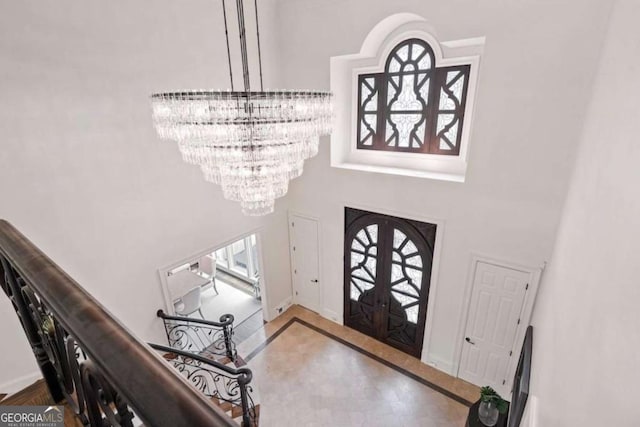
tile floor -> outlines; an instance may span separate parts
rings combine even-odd
[[[315,426],[464,426],[468,409],[462,402],[474,402],[479,396],[479,388],[443,373],[422,363],[416,359],[349,328],[339,325],[298,306],[294,306],[239,345],[239,352],[249,363],[260,398],[261,410],[260,425],[265,427],[292,425]]]
[[[257,331],[264,326],[264,320],[262,310],[259,310],[248,318],[240,323],[234,323],[234,337],[237,343],[242,342],[251,336]]]

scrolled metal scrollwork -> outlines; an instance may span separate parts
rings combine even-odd
[[[25,297],[23,290],[28,289],[27,282],[23,279],[18,271],[4,256],[0,256],[0,263],[2,271],[2,288],[10,300],[16,312],[24,330],[37,362],[42,372],[52,397],[56,400],[63,398],[63,394],[57,379],[56,368],[52,363],[51,354],[51,350],[47,348],[47,343],[43,342],[43,337],[41,331],[42,325],[42,321],[38,322],[34,317],[33,310],[29,305]]]
[[[185,317],[175,316],[169,316],[159,309],[158,314],[163,320],[168,341],[170,347],[196,354],[202,354],[209,357],[222,356],[229,357],[231,360],[235,360],[237,354],[233,337],[233,325],[234,317],[230,314],[226,314],[220,317],[220,322],[213,322]]]
[[[175,359],[171,360],[172,365],[190,382],[199,390],[209,397],[214,397],[227,402],[241,406],[240,385],[238,381],[238,375],[228,374],[212,368],[211,366],[193,358],[178,355]]]
[[[80,348],[73,337],[68,336],[66,342],[66,349],[68,372],[66,392],[67,402],[85,424],[87,420],[84,392],[80,371],[80,367],[81,361],[87,360],[86,355]]]
[[[224,338],[224,331],[221,329],[194,324],[187,322],[167,321],[165,325],[169,339],[169,343],[172,347],[192,352],[199,352],[207,350],[215,354],[226,355],[226,348]]]
[[[86,408],[80,375],[79,358],[86,360],[86,356],[71,336],[63,328],[39,297],[29,288],[25,286],[21,290],[34,324],[38,326],[38,332],[41,338],[43,347],[55,370],[56,375],[65,399],[74,412],[83,422],[87,421]]]
[[[132,427],[134,415],[129,409],[128,406],[121,397],[113,388],[91,361],[87,360],[80,365],[80,369],[83,387],[86,398],[88,418],[92,426]]]
[[[189,381],[192,385],[206,396],[220,402],[226,402],[242,409],[243,426],[258,426],[258,416],[253,396],[253,388],[250,384],[253,376],[251,370],[245,367],[239,368],[228,366],[202,356],[162,346],[151,344],[153,348],[164,353],[165,359]]]

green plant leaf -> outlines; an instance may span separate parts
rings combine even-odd
[[[480,395],[482,401],[487,402],[491,401],[492,397],[494,396],[498,396],[497,392],[492,388],[488,386],[486,386],[481,388]]]
[[[490,402],[494,403],[500,414],[505,414],[508,410],[508,404],[492,387],[488,386],[481,387],[480,396],[481,401],[486,402]]]

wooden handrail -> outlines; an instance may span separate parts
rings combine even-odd
[[[197,318],[166,314],[161,308],[156,313],[157,317],[161,318],[165,320],[170,320],[186,322],[199,324],[216,327],[223,328],[227,326],[233,325],[234,320],[234,316],[231,314],[223,314],[220,318],[220,322],[218,322],[202,319],[197,319]]]
[[[38,297],[54,320],[44,317],[52,323],[43,322],[39,324],[26,316],[33,307],[26,298],[24,306],[18,312],[35,354],[51,389],[57,380],[63,390],[66,378],[50,378],[55,372],[42,355],[46,352],[50,332],[58,340],[72,337],[95,367],[97,376],[80,367],[83,383],[88,388],[103,379],[111,387],[100,387],[100,391],[112,388],[133,410],[145,425],[154,427],[235,426],[232,420],[221,410],[213,405],[148,346],[137,338],[76,282],[23,235],[5,220],[0,220],[0,257],[3,261],[0,282],[5,290],[14,300],[22,298],[20,289],[28,288]],[[29,329],[36,328],[43,343],[38,344],[37,337],[29,336]],[[65,334],[53,334],[51,324],[59,324]],[[60,397],[60,390],[51,390],[54,397]],[[87,399],[87,406],[98,404]]]
[[[211,366],[213,368],[224,372],[231,375],[243,375],[246,382],[250,382],[253,376],[251,369],[245,367],[235,368],[198,354],[193,353],[186,351],[152,343],[148,343],[149,346],[154,349],[165,354],[169,354],[171,353],[186,358],[192,359],[202,364]]]

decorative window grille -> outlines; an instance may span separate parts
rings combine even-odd
[[[462,131],[469,80],[470,66],[466,65],[447,67],[436,67],[434,54],[430,45],[423,40],[412,38],[399,43],[391,52],[387,58],[384,72],[373,74],[362,74],[358,76],[358,110],[357,149],[393,151],[457,156],[460,152]]]

